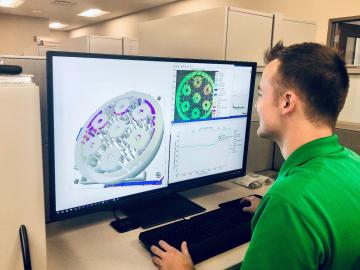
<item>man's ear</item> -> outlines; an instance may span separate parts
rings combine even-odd
[[[298,98],[295,92],[290,90],[283,93],[280,99],[280,108],[282,115],[286,115],[290,113],[294,112],[296,105],[298,102]]]

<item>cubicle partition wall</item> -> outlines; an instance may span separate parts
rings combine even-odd
[[[30,74],[34,75],[33,80],[34,83],[39,86],[40,90],[40,97],[41,115],[42,135],[43,133],[42,139],[43,143],[47,143],[47,139],[45,130],[47,130],[47,119],[46,108],[47,104],[46,98],[47,100],[46,89],[46,57],[14,56],[0,56],[0,60],[3,60],[4,64],[13,65],[18,65],[22,67],[24,74]]]
[[[20,242],[19,231],[20,225],[25,225],[28,233],[27,242],[23,236],[21,243],[26,251],[26,245],[30,247],[31,260],[33,269],[46,270],[46,234],[45,229],[43,175],[41,146],[41,130],[39,88],[34,84],[14,76],[14,78],[8,78],[0,83],[0,111],[2,116],[2,132],[0,144],[1,154],[0,162],[2,166],[0,173],[0,179],[2,187],[0,194],[1,201],[0,208],[1,217],[0,244],[0,270],[19,270],[24,269]],[[28,265],[29,260],[24,260],[24,264]]]
[[[339,140],[342,145],[352,150],[358,154],[360,155],[360,124],[358,125],[354,125],[353,127],[349,126],[348,125],[343,123],[339,123],[335,129],[335,133],[339,136]]]

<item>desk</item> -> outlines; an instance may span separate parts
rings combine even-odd
[[[110,221],[114,219],[111,212],[102,212],[72,219],[47,225],[47,241],[48,269],[55,270],[97,270],[101,269],[110,270],[152,270],[157,269],[152,263],[150,255],[138,240],[138,236],[142,229],[138,229],[122,234],[117,233],[109,225]],[[228,181],[190,190],[180,193],[208,210],[212,210],[218,208],[219,203],[231,200],[248,195],[255,194],[264,195],[270,186],[264,186],[258,189],[252,190],[245,188],[231,182]],[[225,269],[234,265],[242,261],[248,246],[248,242],[238,247],[202,262],[196,265],[197,270]]]

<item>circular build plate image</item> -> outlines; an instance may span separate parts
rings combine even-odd
[[[79,184],[117,184],[123,182],[136,180],[136,176],[142,173],[154,158],[159,150],[162,141],[164,129],[163,117],[159,102],[152,97],[144,93],[136,92],[128,92],[109,101],[96,110],[85,123],[81,129],[76,141],[75,152],[75,168],[82,174]]]

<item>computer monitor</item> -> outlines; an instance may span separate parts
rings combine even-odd
[[[119,206],[126,208],[133,203],[152,198],[161,197],[159,201],[146,204],[146,210],[149,214],[152,205],[158,213],[161,206],[172,208],[162,195],[194,187],[213,183],[244,175],[246,170],[246,162],[256,63],[212,60],[181,59],[59,52],[48,52],[47,57],[50,194],[50,212],[52,221]]]

